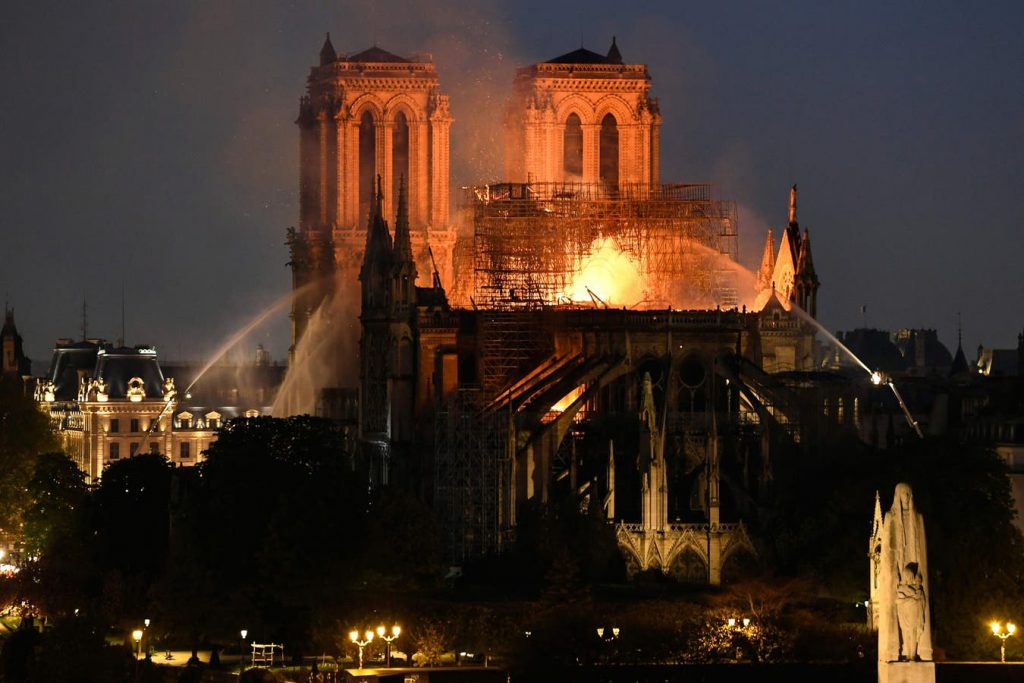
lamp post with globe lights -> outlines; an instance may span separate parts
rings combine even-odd
[[[241,629],[240,632],[241,639],[240,656],[240,664],[239,668],[240,674],[244,672],[244,661],[246,652],[245,643],[248,633],[247,629]]]
[[[377,627],[376,632],[378,637],[382,638],[386,643],[386,667],[391,668],[391,643],[399,637],[401,633],[401,627],[396,624],[391,627],[390,635],[388,635],[385,626],[381,625]]]
[[[358,657],[359,669],[363,670],[363,660],[364,648],[372,642],[375,634],[372,630],[367,630],[365,633],[363,638],[361,640],[358,630],[353,630],[349,633],[349,637],[352,643],[358,647]]]
[[[1005,664],[1005,645],[1006,639],[1014,635],[1016,631],[1016,625],[1011,622],[1006,622],[1005,627],[999,622],[992,622],[990,626],[993,636],[1000,638],[1000,646],[1001,662]]]

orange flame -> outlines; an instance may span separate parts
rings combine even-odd
[[[551,411],[559,413],[563,412],[577,399],[583,394],[583,386],[578,386],[552,406]]]
[[[592,302],[591,293],[608,305],[629,306],[645,299],[645,280],[641,272],[640,263],[622,250],[615,239],[610,237],[595,239],[591,246],[589,255],[583,260],[571,284],[563,294],[566,299],[576,302]]]

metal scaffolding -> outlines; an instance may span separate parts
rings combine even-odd
[[[463,189],[463,215],[472,220],[472,234],[462,239],[462,267],[471,255],[473,272],[471,302],[487,309],[559,304],[599,240],[612,238],[620,251],[634,261],[645,283],[645,300],[638,303],[641,308],[669,308],[673,302],[684,302],[687,308],[733,307],[737,302],[735,275],[730,265],[737,257],[737,224],[735,203],[713,199],[710,184],[649,185],[624,183],[613,190],[602,184],[562,183],[493,184]]]
[[[458,565],[469,559],[498,553],[512,522],[512,488],[508,414],[481,410],[479,390],[462,389],[437,413],[435,439],[434,506],[444,533],[446,560]]]

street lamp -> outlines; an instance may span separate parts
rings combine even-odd
[[[612,627],[610,630],[603,627],[598,627],[596,630],[599,639],[607,641],[615,640],[619,637],[620,629],[617,627]],[[606,633],[608,634],[606,639]]]
[[[248,633],[247,629],[241,629],[240,632],[241,639],[240,656],[240,673],[244,673],[245,645],[245,643]]]
[[[990,625],[993,636],[1000,638],[1001,662],[1005,664],[1005,642],[1007,638],[1014,635],[1016,631],[1016,625],[1009,621],[1005,626],[1005,631],[1002,624],[998,622],[992,622]]]
[[[359,669],[363,670],[363,658],[364,648],[372,642],[374,638],[374,633],[371,629],[366,631],[363,639],[360,639],[358,630],[352,630],[349,635],[350,639],[353,644],[357,645],[358,649]]]
[[[135,678],[138,682],[139,674],[139,660],[141,656],[141,643],[143,635],[143,631],[140,629],[135,629],[132,633],[132,637],[136,644]]]
[[[391,668],[391,643],[399,637],[401,633],[401,627],[396,624],[392,626],[391,635],[387,635],[385,626],[381,625],[377,627],[376,632],[379,637],[385,640],[386,644],[386,664],[387,668]]]

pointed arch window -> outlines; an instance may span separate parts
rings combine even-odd
[[[563,172],[566,180],[577,180],[582,176],[583,168],[583,131],[580,118],[575,112],[567,117],[563,133]]]
[[[390,189],[392,196],[392,207],[398,207],[399,178],[404,178],[408,184],[409,180],[409,128],[407,119],[404,113],[400,111],[395,116],[392,132],[392,178]]]
[[[359,218],[362,223],[370,213],[371,199],[374,188],[376,172],[376,126],[371,111],[365,111],[362,115],[359,126],[359,203],[360,211]]]
[[[599,139],[600,179],[608,189],[617,189],[619,178],[619,136],[616,118],[609,112],[602,119]]]

